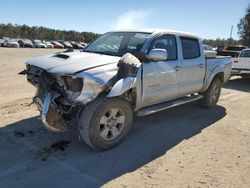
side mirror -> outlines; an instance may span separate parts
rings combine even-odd
[[[155,61],[163,61],[167,60],[167,51],[164,49],[160,49],[156,48],[156,49],[151,50],[149,54],[149,59]]]

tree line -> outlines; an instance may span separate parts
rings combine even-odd
[[[99,36],[99,34],[91,32],[80,32],[72,30],[67,31],[63,30],[50,29],[50,28],[34,26],[31,27],[27,25],[22,25],[14,24],[8,23],[10,24],[0,24],[0,36],[8,37],[13,38],[19,38],[34,39],[38,39],[42,40],[46,39],[51,40],[57,40],[76,41],[89,43]]]
[[[31,27],[27,25],[23,25],[13,24],[8,24],[0,24],[0,36],[4,36],[12,38],[19,38],[36,39],[45,40],[43,39],[54,40],[79,41],[88,43],[92,41],[100,35],[96,33],[90,32],[80,32],[72,30],[67,31],[63,30],[50,29],[50,28],[34,26]],[[221,38],[213,39],[203,39],[203,43],[214,47],[218,46],[239,45],[244,45],[250,47],[250,5],[248,5],[245,15],[241,18],[239,24],[237,25],[238,29],[238,33],[240,37],[240,40],[235,40],[231,38],[227,39],[219,39]]]
[[[242,40],[229,39],[222,39],[218,38],[216,39],[205,39],[203,40],[203,44],[204,44],[214,47],[221,46],[236,45],[241,45],[243,44]]]

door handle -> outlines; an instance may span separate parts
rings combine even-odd
[[[176,66],[174,67],[175,71],[179,71],[180,69],[180,67],[178,66]]]
[[[199,65],[200,69],[201,67],[202,69],[204,64],[200,63]]]

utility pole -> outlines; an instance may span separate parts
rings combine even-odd
[[[229,45],[232,44],[233,41],[232,36],[233,29],[233,25],[231,26],[230,37],[228,43]]]
[[[231,27],[230,38],[231,40],[232,38],[233,26],[233,24]]]

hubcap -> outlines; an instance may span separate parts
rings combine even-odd
[[[112,140],[118,137],[121,133],[124,127],[125,123],[125,118],[124,114],[122,110],[118,108],[112,108],[104,114],[101,118],[99,124],[99,133],[101,137],[105,140]]]

